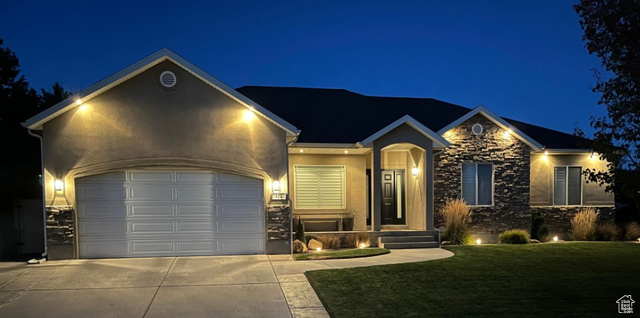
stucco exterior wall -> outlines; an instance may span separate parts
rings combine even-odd
[[[588,153],[582,154],[574,154],[570,155],[552,154],[546,156],[543,154],[531,154],[531,206],[542,207],[553,207],[553,189],[554,167],[559,166],[581,166],[583,171],[588,168],[600,170],[606,170],[607,162],[598,158],[597,156],[592,156]],[[605,192],[605,187],[601,187],[596,183],[590,182],[584,177],[582,183],[582,206],[614,206],[614,194]]]
[[[366,155],[327,155],[305,154],[290,154],[289,163],[290,182],[291,182],[289,195],[294,203],[294,216],[299,215],[310,218],[339,218],[344,216],[346,210],[353,210],[356,214],[354,225],[354,230],[362,231],[366,229],[366,191],[367,187],[366,180]],[[295,206],[295,183],[293,170],[295,165],[344,165],[346,168],[346,209],[297,209]]]
[[[527,230],[530,226],[530,218],[531,214],[529,202],[530,167],[530,154],[531,148],[511,134],[505,134],[505,131],[482,115],[478,114],[445,133],[444,136],[452,145],[435,159],[435,186],[436,226],[442,226],[443,222],[440,212],[444,206],[447,199],[461,198],[461,171],[463,163],[492,163],[494,170],[494,181],[493,206],[472,207],[473,213],[471,227],[471,232],[484,233],[498,233],[505,230],[519,228]],[[476,122],[484,126],[484,132],[480,135],[475,135],[471,132],[471,128]]]
[[[152,166],[187,166],[207,168],[265,179],[265,196],[269,195],[271,178],[286,179],[286,132],[260,116],[245,120],[247,108],[169,61],[165,61],[44,124],[43,131],[43,149],[45,168],[45,181],[47,205],[74,204],[74,178],[94,174],[131,167]],[[174,72],[179,83],[171,89],[164,88],[159,82],[159,75],[166,70]],[[65,190],[62,194],[53,192],[53,181],[57,178],[65,179]]]

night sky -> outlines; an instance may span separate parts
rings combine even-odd
[[[342,88],[366,95],[409,97],[430,97],[472,108],[481,104],[503,117],[516,119],[570,133],[576,125],[587,130],[590,115],[605,115],[604,107],[597,105],[598,96],[589,89],[596,83],[591,69],[599,67],[600,61],[586,52],[577,16],[571,6],[578,1],[305,1],[205,1],[201,4],[193,4],[189,1],[49,1],[3,0],[0,9],[0,36],[19,57],[23,73],[34,88],[49,88],[57,80],[70,91],[79,91],[165,47],[170,49],[232,87],[251,85]]]

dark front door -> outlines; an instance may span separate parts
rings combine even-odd
[[[381,219],[381,225],[405,224],[405,203],[404,170],[382,170],[382,196],[381,200],[382,204]]]

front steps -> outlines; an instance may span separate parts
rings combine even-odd
[[[429,248],[439,248],[439,231],[435,230],[429,230],[427,231],[382,231],[378,239],[378,246],[382,248],[391,249]]]

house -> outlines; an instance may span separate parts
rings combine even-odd
[[[51,258],[71,257],[82,258],[270,253],[291,253],[292,218],[303,218],[310,231],[344,231],[342,220],[354,216],[353,230],[364,231],[383,237],[412,231],[419,236],[438,238],[441,221],[437,212],[448,198],[462,197],[474,208],[473,232],[494,234],[512,228],[530,228],[531,212],[544,211],[553,231],[566,232],[569,220],[582,206],[595,206],[604,218],[613,217],[614,197],[596,184],[586,182],[581,173],[586,168],[604,168],[606,164],[587,150],[581,150],[574,136],[498,116],[483,106],[470,109],[432,99],[365,96],[345,90],[246,86],[235,90],[169,50],[163,49],[27,120],[23,125],[35,136],[41,139],[48,252]]]

